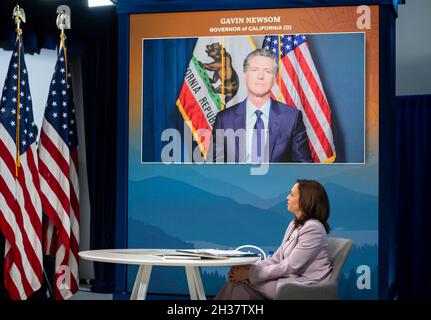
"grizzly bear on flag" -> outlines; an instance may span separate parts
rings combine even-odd
[[[231,55],[219,44],[221,43],[216,42],[206,46],[206,51],[207,55],[213,59],[214,61],[210,63],[203,63],[199,60],[199,65],[204,69],[214,72],[211,80],[212,86],[211,86],[214,93],[222,94],[222,84],[214,88],[214,84],[219,80],[223,82],[224,87],[225,103],[227,104],[236,94],[238,90],[239,86],[239,81],[238,76],[235,70],[232,65],[232,60]],[[224,79],[222,80],[222,51],[223,49],[225,73],[224,74]]]

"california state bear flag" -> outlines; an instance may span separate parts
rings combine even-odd
[[[225,36],[223,37],[211,37],[199,38],[194,49],[193,56],[186,71],[184,82],[177,102],[177,106],[182,114],[202,152],[205,158],[209,146],[212,127],[218,112],[245,99],[247,95],[247,90],[243,78],[243,62],[247,55],[256,48],[250,36]]]

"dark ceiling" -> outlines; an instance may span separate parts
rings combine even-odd
[[[32,50],[37,50],[41,48],[54,48],[58,41],[59,31],[56,26],[56,21],[57,15],[56,10],[59,5],[69,5],[71,12],[71,30],[66,30],[67,35],[74,45],[81,45],[86,42],[91,41],[101,33],[111,33],[116,37],[117,27],[117,15],[115,6],[110,6],[89,8],[86,0],[75,0],[71,1],[59,0],[0,0],[0,46],[7,48],[15,42],[15,25],[12,19],[13,8],[17,4],[24,9],[26,17],[26,23],[22,24],[21,28],[23,31],[23,40],[28,52]]]

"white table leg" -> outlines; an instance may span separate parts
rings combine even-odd
[[[192,267],[194,278],[195,286],[197,293],[198,299],[201,300],[206,300],[206,297],[204,291],[203,285],[200,274],[199,269],[199,267],[195,266],[196,267]]]
[[[197,300],[198,298],[195,284],[195,280],[193,267],[187,266],[185,266],[186,273],[189,290],[190,294],[191,300]]]
[[[130,300],[145,300],[146,294],[148,289],[149,279],[151,274],[152,266],[150,265],[140,265],[133,288],[132,294],[131,295]]]

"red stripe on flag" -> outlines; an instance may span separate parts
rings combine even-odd
[[[322,92],[319,85],[314,76],[309,66],[309,63],[302,53],[299,47],[294,49],[294,53],[298,61],[303,73],[305,76],[310,87],[314,94],[319,105],[329,124],[331,124],[331,112],[325,97]],[[308,44],[307,44],[306,50],[308,50]]]
[[[69,179],[71,188],[70,189],[71,195],[70,199],[71,205],[74,211],[76,220],[79,224],[79,197],[78,199],[79,191],[79,181],[76,181],[78,190],[75,190],[74,186],[70,180]],[[76,177],[78,180],[78,154],[76,149],[75,149],[70,152],[71,160],[76,171]]]
[[[44,209],[45,212],[54,224],[56,231],[58,232],[57,237],[63,239],[63,241],[68,241],[68,235],[66,231],[62,226],[62,223],[59,216],[57,215],[56,210],[52,207],[50,202],[48,200],[44,194],[42,194],[42,205]],[[55,249],[57,248],[55,245]]]
[[[57,148],[55,144],[51,141],[50,137],[46,134],[44,130],[42,129],[40,136],[40,143],[48,152],[57,164],[65,176],[68,177],[69,175],[69,165],[67,161],[63,156],[63,155]]]
[[[281,84],[281,92],[286,104],[291,107],[296,108],[295,103],[289,93],[287,89],[285,81],[284,81],[282,77],[282,81],[279,81],[279,76],[278,76],[276,82],[279,87]],[[279,89],[280,91],[280,88]]]
[[[71,232],[70,249],[74,259],[78,263],[79,259],[78,255],[79,249],[79,238],[75,238],[80,234],[76,235],[73,231],[72,224],[76,223],[79,231],[79,222],[80,220],[78,192],[79,194],[79,185],[76,186],[78,190],[75,190],[74,185],[70,182],[71,187],[70,190],[70,199],[72,210],[71,214],[73,214],[76,222],[71,219]],[[78,291],[79,284],[79,280],[78,269],[72,270],[71,277],[71,287],[70,292],[74,293]],[[77,179],[78,177],[78,156],[77,149],[73,149],[71,152],[71,160],[76,171]],[[71,255],[68,260],[71,261],[72,257]],[[76,274],[77,278],[73,275]],[[78,183],[79,181],[74,182]]]
[[[43,161],[39,161],[39,170],[40,174],[44,177],[47,183],[50,187],[57,197],[57,199],[51,199],[56,202],[58,198],[59,202],[62,206],[65,212],[68,213],[70,206],[69,198],[68,196],[63,189],[63,187],[56,178],[50,171]]]
[[[11,247],[5,258],[4,272],[5,278],[5,285],[8,290],[11,299],[16,300],[21,299],[21,296],[9,291],[9,287],[13,281],[10,277],[9,272],[13,263],[15,265],[21,275],[23,287],[27,296],[31,294],[33,291],[25,274],[22,258],[22,255],[27,255],[30,253],[29,246],[31,247],[25,233],[25,229],[23,229],[20,217],[22,215],[21,210],[2,177],[0,175],[0,187],[2,190],[2,194],[6,202],[6,204],[14,214],[17,221],[17,225],[11,226],[4,218],[4,212],[0,216],[0,222],[2,225],[2,230]],[[22,235],[24,252],[22,252],[16,243],[15,232],[13,228],[17,228]],[[28,257],[30,264],[35,260]],[[40,265],[40,261],[36,260],[37,264]]]
[[[1,177],[0,182],[1,191],[10,210],[14,213],[17,225],[16,226],[22,235],[25,253],[39,281],[42,281],[42,266],[34,247],[28,236],[28,231],[24,226],[23,215],[20,204],[17,201],[14,194],[12,194],[5,180]],[[32,229],[37,233],[33,234],[41,242],[41,220],[32,203],[30,195],[26,185],[25,177],[22,165],[18,172],[18,181],[15,180],[20,187],[22,191],[24,207],[27,213],[28,219],[34,228]],[[9,151],[0,139],[0,153],[4,163],[12,176],[15,177],[15,161]],[[5,233],[6,237],[10,243],[14,250],[19,250],[15,242],[10,240],[15,239],[15,233],[12,230],[12,233]],[[28,164],[30,159],[33,155],[30,147],[26,150]]]
[[[305,113],[319,141],[320,142],[325,153],[328,158],[333,155],[327,153],[328,147],[330,148],[330,144],[320,125],[304,92],[294,69],[288,57],[284,57],[282,60],[285,67],[292,81],[292,84],[295,88],[298,93],[302,105]]]
[[[12,248],[5,256],[4,267],[4,282],[5,286],[8,290],[9,296],[12,300],[21,300],[22,298],[16,285],[9,272],[13,264],[17,268],[21,276],[21,280],[20,284],[22,285],[26,297],[30,296],[34,292],[26,277],[24,271],[23,267],[20,260],[18,260],[17,255],[15,255]]]
[[[5,270],[9,270],[11,267],[13,262],[12,261],[9,257],[5,256],[4,267],[4,285],[8,292],[9,297],[13,300],[17,300],[21,299],[21,297],[18,289],[16,285],[12,280],[9,274],[10,273]]]
[[[15,160],[15,156],[14,154],[13,156],[7,147],[1,139],[0,140],[0,156],[3,160],[6,165],[7,168],[11,174],[15,177],[16,164]]]
[[[70,157],[72,161],[76,171],[77,176],[79,176],[78,158],[78,154],[77,149],[74,149],[70,151]]]
[[[37,170],[32,149],[29,147],[26,152],[27,158],[27,165],[31,175],[32,181],[26,182],[24,173],[22,165],[19,169],[18,180],[24,193],[25,199],[25,208],[29,216],[31,224],[33,225],[35,230],[41,231],[42,227],[41,214],[38,213],[33,205],[29,192],[27,188],[27,184],[31,184],[35,191],[39,196],[40,192],[40,187],[39,174]],[[42,237],[41,233],[37,233],[38,239],[42,244]]]
[[[34,247],[33,248],[32,242],[28,237],[28,232],[31,230],[26,230],[23,219],[23,213],[20,206],[15,197],[11,192],[3,178],[0,178],[0,188],[2,189],[2,193],[6,203],[13,213],[16,221],[16,226],[22,236],[24,252],[20,253],[25,254],[37,277],[42,282],[42,266]],[[7,225],[12,229],[5,231],[6,238],[9,242],[14,251],[17,250],[16,252],[21,252],[15,241],[15,231],[11,228],[15,227],[15,226],[11,226]],[[25,203],[29,200],[27,192],[26,193],[23,189],[23,193],[25,198]],[[39,225],[33,225],[33,229],[37,232]],[[40,242],[40,234],[36,233],[36,235]]]
[[[25,275],[21,255],[16,253],[21,253],[15,242],[15,235],[14,231],[9,224],[3,217],[3,213],[0,209],[1,214],[0,217],[0,222],[2,225],[2,230],[6,238],[12,240],[10,241],[8,240],[11,247],[9,251],[5,256],[4,266],[4,270],[5,286],[8,290],[9,295],[11,299],[16,300],[21,299],[16,286],[10,276],[9,272],[13,264],[15,264],[15,266],[18,270],[23,280],[21,284],[28,296],[32,293],[31,287]],[[16,291],[11,292],[10,288],[11,289],[15,289]]]

